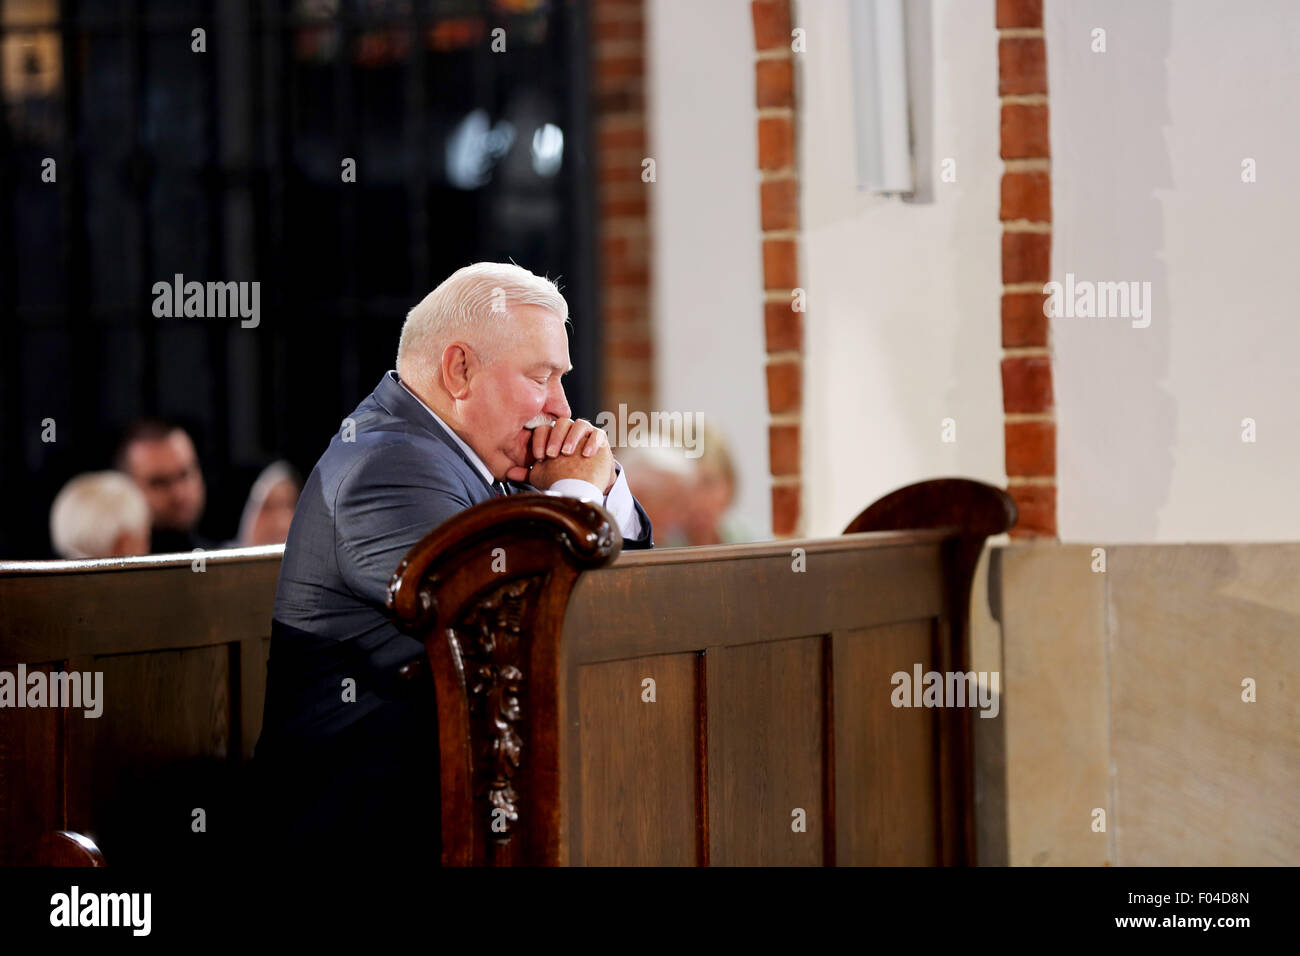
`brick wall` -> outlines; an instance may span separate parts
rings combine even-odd
[[[999,93],[1001,100],[1001,155],[1005,163],[1000,213],[1003,225],[1002,372],[1008,489],[1021,511],[1014,536],[1056,536],[1056,431],[1047,319],[1042,311],[1051,262],[1051,193],[1045,46],[1041,0],[995,0],[999,47]],[[603,407],[652,408],[654,397],[647,182],[642,179],[643,161],[651,155],[646,136],[645,0],[591,0],[594,117],[597,152],[601,294],[603,306]],[[756,50],[756,130],[760,184],[766,371],[774,535],[784,537],[801,534],[802,472],[803,311],[794,294],[801,287],[799,263],[800,210],[796,136],[796,99],[791,0],[751,0]]]
[[[1012,537],[1056,536],[1056,432],[1048,322],[1044,312],[1043,286],[1051,276],[1051,194],[1046,59],[1041,0],[996,0],[996,25],[999,32],[999,94],[1001,98],[1001,155],[1005,163],[1001,189],[1002,253],[1002,374],[1008,490],[1020,510],[1020,519]]]
[[[646,133],[646,65],[644,0],[591,0],[593,126],[595,143],[594,167],[598,181],[598,228],[603,375],[599,407],[609,409],[626,402],[630,409],[651,410],[654,401],[653,348],[650,320],[650,248],[647,191],[654,186],[642,180],[643,160],[651,156]]]
[[[756,93],[758,158],[760,186],[765,337],[773,527],[774,536],[787,537],[801,533],[802,488],[801,469],[802,377],[802,302],[795,300],[794,291],[799,288],[799,184],[796,160],[796,104],[792,44],[791,0],[753,0],[751,5],[756,47]]]

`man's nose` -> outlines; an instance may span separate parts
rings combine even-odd
[[[558,419],[571,417],[571,410],[564,393],[564,389],[557,376],[552,378],[553,383],[550,390],[543,410],[548,414]]]

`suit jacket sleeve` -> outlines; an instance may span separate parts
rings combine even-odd
[[[399,443],[378,449],[358,462],[340,484],[335,502],[335,549],[342,578],[359,597],[382,607],[386,602],[389,580],[408,551],[434,528],[472,505],[465,486],[451,468],[438,468],[430,462],[427,451]]]
[[[639,502],[632,496],[636,512],[641,524],[641,534],[636,540],[624,538],[623,548],[627,550],[654,549],[652,526],[649,517]]]

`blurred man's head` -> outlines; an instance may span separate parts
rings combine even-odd
[[[148,554],[150,549],[150,513],[145,497],[133,481],[119,472],[106,471],[81,475],[68,482],[55,498],[50,515],[50,534],[54,550],[64,558],[104,558]]]
[[[205,503],[205,486],[193,443],[185,430],[173,424],[154,420],[145,420],[132,425],[125,434],[116,457],[117,468],[135,481],[147,500],[155,529],[167,531],[188,532],[196,526],[203,512]]]
[[[396,366],[402,381],[459,434],[499,480],[514,468],[527,468],[530,429],[572,415],[560,379],[570,368],[567,333],[568,305],[554,283],[513,264],[479,263],[458,270],[411,310],[402,329]]]

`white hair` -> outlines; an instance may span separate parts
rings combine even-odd
[[[118,471],[103,471],[80,475],[70,480],[54,499],[50,516],[50,535],[54,548],[62,557],[83,559],[112,556],[115,544],[123,532],[138,531],[147,537],[150,529],[150,510],[144,495],[130,478]]]
[[[618,461],[632,474],[652,473],[665,476],[671,476],[683,479],[690,479],[696,474],[697,464],[695,459],[687,458],[683,450],[659,446],[634,445],[623,448],[614,449]]]
[[[569,318],[567,302],[554,282],[512,263],[479,262],[460,269],[445,280],[409,311],[402,329],[397,354],[397,372],[403,378],[423,377],[426,381],[435,380],[444,348],[458,337],[472,338],[471,345],[483,352],[483,361],[491,361],[495,352],[494,346],[512,334],[509,311],[520,304],[544,307],[567,324]]]

